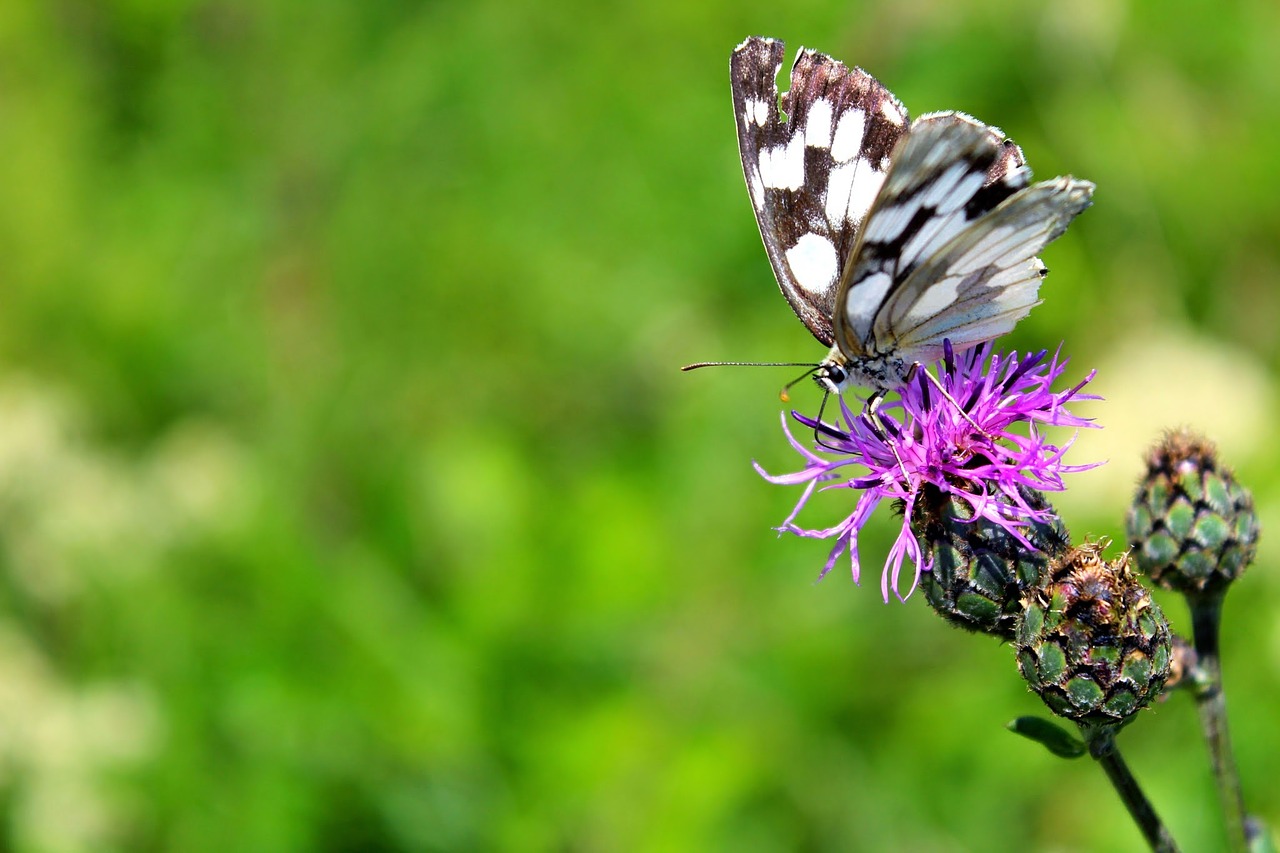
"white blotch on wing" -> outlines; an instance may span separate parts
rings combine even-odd
[[[804,184],[804,135],[797,133],[790,141],[784,144],[760,150],[759,167],[762,182],[767,188],[794,190],[800,189]]]
[[[864,111],[855,107],[844,112],[839,118],[831,148],[832,159],[839,163],[844,163],[856,157],[861,149],[866,123],[866,115]]]
[[[939,217],[932,218],[905,242],[899,256],[904,267],[915,266],[920,260],[931,256],[943,248],[944,245],[961,232],[967,223],[960,217]]]
[[[949,194],[937,202],[938,213],[943,215],[950,214],[969,202],[982,186],[986,179],[986,174],[981,172],[970,172],[959,181]]]
[[[967,162],[956,162],[944,171],[917,196],[921,206],[927,206],[941,209],[946,203],[951,202],[950,210],[955,208],[953,191],[964,176],[968,173],[977,177],[979,187],[984,176],[981,172],[976,173],[972,172]]]
[[[1003,269],[1017,262],[1020,256],[1027,257],[1034,255],[1042,245],[1047,225],[1043,222],[1034,222],[1021,228],[1008,226],[994,228],[982,241],[978,248],[960,259],[953,269],[954,273],[965,275],[988,266],[994,266]]]
[[[1048,223],[1043,222],[1034,224],[1013,233],[1003,246],[1004,252],[995,258],[992,264],[998,268],[1003,269],[1019,263],[1028,259],[1043,248],[1046,242],[1048,234]]]
[[[954,277],[941,280],[929,287],[911,307],[901,325],[905,328],[912,328],[930,318],[943,313],[954,306],[962,279]]]
[[[763,208],[764,202],[764,187],[761,176],[755,171],[751,171],[748,176],[748,182],[751,195],[757,209]]]
[[[838,228],[843,226],[849,211],[851,193],[858,162],[833,167],[829,173],[825,201],[825,210],[826,218],[833,228]]]
[[[982,286],[993,289],[1004,289],[1016,286],[1031,285],[1034,293],[1043,279],[1040,273],[1044,266],[1038,258],[1033,257],[1024,262],[1014,264],[1003,270],[997,272],[982,282]]]
[[[1027,280],[1014,286],[1006,286],[995,294],[991,301],[1003,310],[1009,310],[1026,306],[1028,310],[1036,303],[1040,282],[1038,275],[1035,279]]]
[[[745,122],[752,123],[763,126],[767,123],[769,115],[769,106],[767,102],[757,99],[749,99],[745,101],[744,118]]]
[[[938,190],[937,186],[930,188],[922,197],[922,202],[934,206],[937,215],[920,226],[919,230],[906,241],[901,252],[901,258],[904,266],[914,266],[918,262],[942,250],[948,242],[962,232],[971,222],[961,209],[981,185],[986,176],[982,173],[971,173],[957,182],[951,179],[958,168],[966,168],[957,163],[938,183],[947,185],[944,192]]]
[[[832,144],[832,120],[833,110],[831,102],[824,97],[813,102],[809,109],[805,130],[805,142],[807,146],[825,148]]]
[[[865,240],[869,242],[882,243],[892,242],[900,236],[920,208],[920,198],[914,197],[894,206],[880,207],[866,225]]]
[[[849,290],[845,307],[846,317],[859,340],[867,340],[873,318],[893,282],[892,276],[884,272],[877,272],[866,277]]]
[[[850,195],[848,219],[861,221],[870,209],[881,189],[885,180],[885,173],[866,160],[858,159],[859,168],[855,176]]]
[[[838,260],[835,248],[829,239],[811,232],[801,236],[794,246],[785,252],[786,260],[796,281],[802,288],[811,293],[823,293],[834,284],[838,266]]]
[[[865,159],[859,158],[848,163],[834,167],[829,174],[825,208],[826,217],[833,227],[841,227],[846,223],[857,224],[863,220],[884,183],[885,175]]]
[[[884,100],[881,105],[881,113],[887,120],[896,125],[900,126],[904,124],[905,118],[900,109],[899,105],[890,100]]]

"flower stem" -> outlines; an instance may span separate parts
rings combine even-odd
[[[1225,696],[1222,685],[1219,641],[1221,614],[1225,591],[1187,595],[1193,626],[1194,644],[1198,660],[1198,668],[1194,692],[1203,732],[1209,749],[1212,767],[1225,820],[1231,850],[1242,853],[1248,849],[1246,815],[1241,787],[1230,740],[1226,712]]]
[[[1095,727],[1081,726],[1082,733],[1089,747],[1091,756],[1101,765],[1152,849],[1158,853],[1178,853],[1178,847],[1168,829],[1162,822],[1123,759],[1115,743],[1115,729],[1108,727]]]

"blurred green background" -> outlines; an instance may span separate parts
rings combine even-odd
[[[857,589],[843,568],[814,584],[828,545],[774,534],[798,493],[762,482],[748,463],[789,471],[797,462],[778,429],[780,371],[676,372],[699,359],[815,360],[823,354],[776,292],[739,171],[727,75],[729,51],[750,33],[817,48],[874,72],[913,110],[964,109],[1012,134],[1042,178],[1069,171],[1098,183],[1096,204],[1047,255],[1045,301],[1008,341],[1019,348],[1067,345],[1074,379],[1096,366],[1100,430],[1083,436],[1072,461],[1111,459],[1057,500],[1075,534],[1118,538],[1143,446],[1164,427],[1187,423],[1214,436],[1257,497],[1265,526],[1260,562],[1227,604],[1226,676],[1249,807],[1280,825],[1275,702],[1280,682],[1277,553],[1280,459],[1274,438],[1280,317],[1280,8],[1274,2],[844,2],[464,3],[61,0],[0,6],[0,850],[28,851],[881,850],[1136,850],[1142,841],[1094,765],[1058,760],[1000,727],[1042,707],[1019,680],[1009,648],[947,628],[919,600],[882,604],[875,572],[897,523],[886,512],[866,538],[867,582]],[[1180,695],[1124,732],[1127,757],[1187,851],[1220,849],[1221,825],[1190,703]],[[844,497],[830,494],[804,517],[816,527],[846,514]],[[1162,597],[1176,627],[1187,630],[1182,603]]]

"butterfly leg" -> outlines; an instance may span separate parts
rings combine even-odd
[[[876,389],[868,399],[864,407],[863,414],[871,430],[890,450],[904,479],[904,483],[911,480],[903,461],[897,449],[897,441],[891,438],[879,414],[879,408],[885,397],[885,391]]]
[[[910,482],[910,476],[897,449],[897,441],[889,436],[888,431],[878,411],[885,395],[884,390],[876,390],[868,399],[864,407],[862,415],[872,433],[888,447],[894,458],[905,482]],[[826,406],[831,394],[828,390],[823,396],[814,430],[814,439],[817,445],[825,449],[838,453],[847,452],[847,448],[836,447],[823,441],[823,432],[836,436],[840,434],[826,426],[823,420]]]
[[[830,396],[830,392],[824,392],[817,418],[817,426],[814,427],[814,439],[817,445],[825,449],[835,452],[846,452],[841,448],[825,443],[822,439],[822,434],[825,432],[834,436],[840,435],[836,431],[826,426],[823,420],[826,405]]]

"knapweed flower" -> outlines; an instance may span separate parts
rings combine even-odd
[[[1094,373],[1066,391],[1052,391],[1052,386],[1065,370],[1068,362],[1045,350],[1025,355],[996,353],[990,343],[957,355],[947,346],[943,359],[934,367],[938,385],[923,370],[875,411],[852,411],[841,398],[839,417],[834,425],[793,411],[791,416],[817,438],[812,449],[796,437],[783,418],[783,427],[791,444],[805,461],[798,472],[774,476],[755,466],[770,483],[807,486],[780,530],[811,538],[836,538],[821,576],[828,574],[843,553],[849,552],[855,583],[860,577],[858,534],[883,500],[900,501],[904,511],[901,529],[885,561],[881,587],[886,602],[891,592],[904,601],[929,567],[911,528],[912,513],[922,489],[929,484],[971,506],[971,521],[996,524],[1033,551],[1035,547],[1022,533],[1028,524],[1046,521],[1046,510],[1031,506],[1023,490],[1062,491],[1062,474],[1085,470],[1095,465],[1066,465],[1061,459],[1075,436],[1059,447],[1040,434],[1040,426],[1086,427],[1093,424],[1064,408],[1071,401],[1099,399],[1081,392]],[[794,523],[815,490],[850,489],[860,492],[852,512],[841,522],[827,529],[808,529]],[[908,560],[914,565],[909,589],[901,591],[903,564]]]

